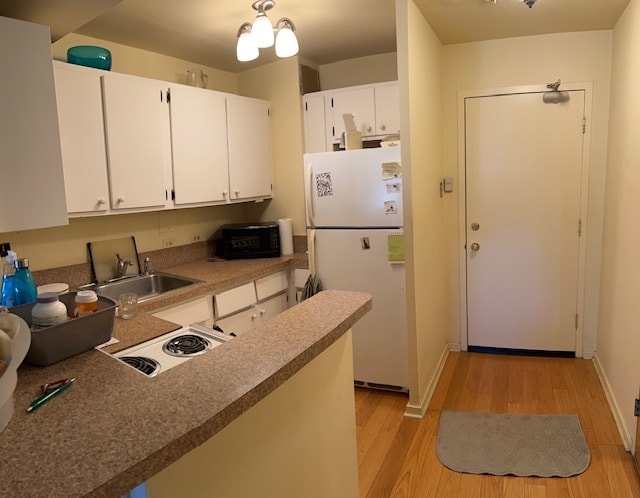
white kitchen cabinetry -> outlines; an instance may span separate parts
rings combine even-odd
[[[223,202],[227,200],[229,188],[229,177],[227,139],[226,100],[225,94],[208,90],[181,85],[172,85],[170,89],[170,105],[174,201],[176,206],[200,203]]]
[[[399,92],[397,83],[392,85],[386,85],[376,86],[374,90],[375,98],[376,126],[375,135],[400,134],[399,98]]]
[[[229,201],[233,201],[272,197],[271,139],[269,109],[269,103],[265,101],[243,97],[227,95],[227,121],[229,168]]]
[[[81,67],[54,61],[54,70],[64,177],[68,214],[80,216],[107,212],[109,196],[100,76],[100,72]]]
[[[0,62],[2,69],[0,80],[0,153],[2,164],[2,180],[0,184],[0,232],[6,232],[68,224],[53,71],[50,32],[48,27],[0,16]]]
[[[304,126],[305,142],[305,152],[310,153],[327,151],[327,142],[325,118],[324,97],[322,94],[314,93],[306,94],[303,98]]]
[[[343,114],[352,114],[357,128],[361,132],[363,137],[375,134],[375,100],[374,89],[371,87],[351,90],[335,91],[331,95],[325,96],[325,111],[327,131],[327,137],[330,137],[330,144],[338,142],[345,131]]]
[[[111,206],[113,210],[126,210],[146,208],[161,209],[167,206],[171,171],[170,154],[170,135],[169,116],[166,99],[167,83],[133,76],[114,73],[107,73],[102,76],[104,114],[105,122]]]
[[[334,144],[338,144],[345,129],[343,114],[352,114],[356,125],[365,140],[371,140],[380,139],[388,135],[399,134],[400,128],[398,86],[397,82],[380,83],[312,93],[304,95],[303,100],[304,123],[305,129],[305,152],[311,152],[334,151]]]
[[[196,323],[211,327],[213,323],[213,297],[211,295],[200,298],[154,313],[153,316],[159,318],[185,326],[191,325]]]
[[[214,296],[216,318],[214,323],[226,333],[232,333],[240,335],[257,326],[288,308],[287,292],[288,286],[287,272],[283,271],[262,278],[250,283],[223,292]]]

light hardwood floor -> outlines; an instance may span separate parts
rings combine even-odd
[[[403,417],[403,412],[408,399],[406,395],[361,389],[356,389],[356,413],[360,494],[364,498],[408,497],[412,498],[445,497],[510,497],[585,498],[640,497],[640,479],[630,454],[625,450],[592,362],[580,359],[546,358],[450,352],[424,420]],[[442,409],[466,411],[488,411],[496,413],[578,414],[591,455],[590,465],[583,474],[569,478],[530,478],[464,474],[451,471],[438,462],[435,451],[440,414]]]

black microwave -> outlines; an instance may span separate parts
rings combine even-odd
[[[229,224],[221,226],[221,256],[226,259],[242,259],[255,258],[280,257],[280,245],[279,228],[277,222],[259,222],[248,224]]]

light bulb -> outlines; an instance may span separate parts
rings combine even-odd
[[[273,27],[268,17],[264,13],[260,12],[253,23],[251,30],[251,34],[253,37],[258,48],[265,48],[273,46],[274,42],[274,34]]]
[[[250,32],[251,25],[248,23],[244,23],[239,30],[237,45],[237,60],[243,62],[255,60],[259,56],[259,51],[254,39]]]
[[[292,28],[293,28],[292,24],[286,20],[280,20],[277,25],[281,25],[276,35],[275,46],[276,55],[281,58],[289,57],[298,54],[299,48],[297,38]]]

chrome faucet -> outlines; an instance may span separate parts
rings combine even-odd
[[[114,253],[117,258],[116,269],[118,278],[121,278],[125,276],[127,270],[127,266],[133,266],[133,262],[129,260],[122,260],[122,259],[118,253]]]
[[[143,261],[143,274],[148,275],[149,273],[149,265],[150,259],[149,257],[145,257]]]

